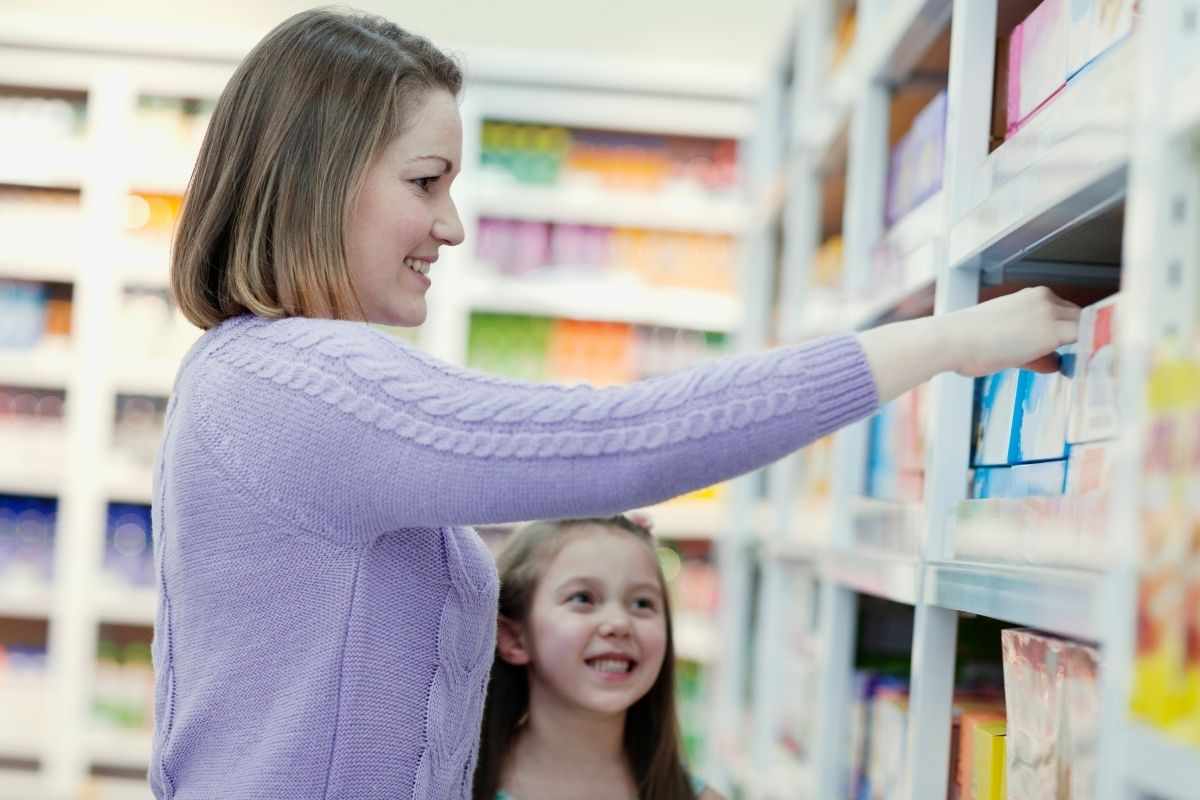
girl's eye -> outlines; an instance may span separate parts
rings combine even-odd
[[[436,175],[431,177],[425,177],[414,179],[411,182],[415,184],[423,191],[428,191],[431,185],[437,181]]]
[[[635,608],[642,610],[654,610],[658,607],[652,598],[641,598],[635,601]]]
[[[593,601],[590,593],[585,591],[579,591],[570,595],[567,599],[567,603],[578,604],[589,604]]]

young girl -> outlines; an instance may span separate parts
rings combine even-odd
[[[500,591],[498,644],[484,714],[479,763],[475,778],[475,800],[626,800],[717,800],[720,796],[685,771],[681,761],[679,732],[675,710],[674,657],[670,608],[666,587],[649,529],[623,516],[534,523],[515,531],[499,557]]]
[[[1074,338],[1079,310],[1045,290],[1023,292],[964,311],[725,360],[630,386],[598,390],[507,381],[439,362],[366,324],[421,325],[431,282],[457,278],[437,262],[441,249],[464,241],[450,188],[463,165],[459,67],[429,42],[377,17],[314,9],[283,21],[244,58],[218,99],[187,189],[172,252],[171,285],[180,310],[206,332],[184,359],[176,379],[155,474],[153,517],[158,596],[155,630],[155,727],[149,777],[156,798],[318,798],[462,800],[471,794],[481,714],[495,643],[497,582],[494,561],[470,525],[591,516],[646,506],[760,467],[853,421],[944,369],[980,375],[1035,359]]]

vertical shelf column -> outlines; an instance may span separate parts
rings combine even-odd
[[[74,298],[73,338],[75,364],[68,390],[68,459],[61,503],[55,557],[55,588],[49,636],[51,698],[48,729],[53,732],[45,764],[47,783],[53,796],[74,795],[86,773],[88,764],[87,745],[98,624],[92,607],[102,547],[106,498],[100,454],[107,452],[114,411],[113,377],[116,359],[112,344],[118,304],[119,234],[123,227],[127,177],[122,167],[130,161],[118,155],[128,153],[129,116],[136,101],[127,71],[105,70],[97,73],[89,89],[88,112],[89,125],[88,158],[82,197],[86,262],[79,266]]]

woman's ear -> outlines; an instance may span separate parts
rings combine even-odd
[[[501,659],[510,664],[518,666],[528,665],[531,659],[525,640],[525,634],[520,624],[501,615],[498,619],[497,638],[497,651]]]

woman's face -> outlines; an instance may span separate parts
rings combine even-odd
[[[440,246],[460,244],[464,238],[464,230],[450,195],[450,187],[461,166],[462,124],[455,98],[443,90],[431,90],[414,114],[407,130],[389,142],[369,165],[360,192],[349,211],[346,230],[346,247],[350,276],[368,321],[392,326],[417,326],[424,322],[427,312],[425,295],[437,273],[436,262]]]

